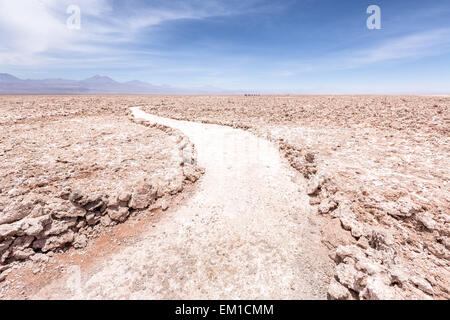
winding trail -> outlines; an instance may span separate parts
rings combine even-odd
[[[100,260],[87,274],[83,274],[78,288],[67,290],[74,283],[62,278],[43,288],[32,298],[130,299],[325,299],[329,280],[329,273],[334,267],[320,241],[320,229],[316,215],[309,205],[308,198],[301,190],[302,182],[295,171],[291,169],[273,144],[248,132],[223,126],[173,120],[150,115],[136,107],[131,109],[135,117],[181,130],[196,146],[199,165],[205,169],[205,174],[199,182],[195,194],[186,203],[175,210],[169,211],[154,228],[149,227],[138,242],[122,249],[104,261]]]

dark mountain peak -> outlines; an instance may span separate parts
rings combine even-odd
[[[104,76],[98,75],[98,74],[90,78],[87,79],[111,79],[111,78]]]
[[[225,91],[219,89],[207,88],[180,88],[168,86],[153,85],[153,84],[140,81],[131,81],[124,83],[118,82],[106,76],[96,75],[90,78],[81,81],[73,80],[56,79],[36,80],[22,80],[6,73],[0,73],[0,94],[191,94],[196,93],[200,94],[209,93],[224,93]]]
[[[87,82],[110,83],[117,83],[116,81],[106,76],[96,75],[87,79],[83,80],[83,82]]]

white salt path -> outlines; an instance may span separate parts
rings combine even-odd
[[[56,281],[41,290],[34,298],[129,299],[325,299],[329,280],[328,274],[333,267],[325,249],[320,242],[320,231],[316,215],[308,203],[309,199],[300,189],[302,185],[295,182],[296,174],[289,166],[273,144],[248,132],[223,126],[173,120],[150,115],[137,107],[131,109],[135,117],[181,130],[194,144],[197,150],[198,164],[205,169],[205,174],[198,183],[195,194],[175,211],[168,212],[154,228],[150,228],[137,243],[124,248],[91,268],[87,274],[83,274],[80,286],[76,287],[73,279]]]

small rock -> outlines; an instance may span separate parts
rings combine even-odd
[[[125,221],[128,218],[129,214],[129,209],[126,207],[120,207],[118,208],[109,208],[107,211],[109,217],[113,220],[121,222]]]
[[[370,238],[369,241],[370,246],[375,249],[380,250],[385,249],[391,247],[394,243],[394,239],[390,231],[384,229],[378,228],[372,230],[372,233]]]
[[[131,193],[124,191],[119,194],[118,199],[121,202],[128,202],[131,198]]]
[[[77,229],[81,229],[85,227],[87,223],[86,224],[86,220],[82,220],[78,222],[76,226]]]
[[[100,220],[101,219],[101,215],[100,215],[95,212],[88,212],[86,216],[86,222],[91,226],[96,225]]]
[[[344,285],[348,288],[358,292],[362,290],[364,286],[362,281],[365,279],[365,275],[359,271],[352,265],[344,263],[340,263],[336,268],[336,274],[340,283]]]
[[[25,199],[17,204],[17,202],[10,205],[11,207],[4,209],[2,215],[0,215],[0,225],[13,223],[22,219],[30,215],[32,211],[35,206],[34,200],[31,195],[29,199]]]
[[[401,214],[402,214],[406,216],[410,216],[417,213],[421,211],[421,206],[415,203],[414,203],[412,199],[408,197],[402,197],[397,200],[398,208]]]
[[[366,249],[370,247],[370,245],[368,239],[364,236],[360,236],[358,240],[357,245],[363,249]]]
[[[161,203],[161,207],[163,211],[166,211],[168,208],[169,207],[166,200],[164,198]]]
[[[32,261],[37,262],[41,262],[45,263],[49,261],[49,257],[46,255],[41,253],[37,253],[30,257],[30,258]]]
[[[417,288],[426,293],[432,295],[434,295],[434,291],[430,283],[424,279],[415,276],[410,279],[410,280]]]
[[[343,201],[341,202],[340,202],[338,207],[337,208],[332,214],[332,216],[338,218],[345,217],[351,219],[356,219],[356,217],[352,209],[350,201]]]
[[[7,270],[0,273],[0,282],[2,282],[6,279],[9,274],[11,270]]]
[[[2,252],[2,251],[7,249],[13,242],[13,239],[7,239],[9,240],[5,240],[1,242],[0,243],[0,252]]]
[[[11,250],[9,249],[5,250],[0,252],[0,264],[5,263],[6,259],[9,257]]]
[[[391,284],[396,284],[400,287],[402,287],[406,284],[409,279],[407,274],[401,267],[397,266],[393,266],[389,268],[389,272],[390,276]]]
[[[308,195],[312,195],[316,194],[320,187],[322,182],[320,178],[316,176],[314,176],[308,182],[306,191]]]
[[[382,210],[386,212],[390,215],[394,217],[401,217],[399,218],[409,217],[421,211],[421,206],[416,204],[408,197],[401,197],[395,202],[383,202],[378,205]]]
[[[382,277],[377,276],[375,277],[368,277],[366,281],[366,285],[364,289],[361,293],[360,296],[365,299],[372,300],[392,300],[394,297],[391,287],[387,285]]]
[[[49,224],[51,222],[51,218],[50,215],[44,215],[46,216],[41,216],[36,218],[32,218],[23,220],[22,223],[21,228],[26,235],[31,236],[37,236],[43,231],[45,226]]]
[[[44,232],[44,235],[47,236],[58,235],[65,232],[70,228],[75,226],[77,223],[77,219],[78,218],[74,217],[72,218],[68,218],[61,220],[52,220],[50,228]]]
[[[85,248],[87,246],[88,240],[87,236],[83,234],[76,236],[76,238],[74,242],[74,247],[77,249]]]
[[[381,265],[375,262],[368,259],[362,259],[355,264],[356,269],[357,269],[369,275],[374,275],[383,272],[384,269],[381,266]]]
[[[330,198],[329,198],[322,200],[319,206],[319,213],[324,214],[326,214],[333,210],[338,206],[337,202]]]
[[[69,200],[74,203],[76,203],[83,198],[83,194],[78,190],[74,190],[69,196]]]
[[[361,248],[355,245],[346,245],[344,246],[339,246],[336,250],[336,256],[343,260],[348,257],[354,260],[354,261],[358,261],[364,259],[365,255]]]
[[[144,209],[148,207],[155,199],[157,191],[150,184],[141,182],[138,186],[135,187],[131,197],[131,199],[129,203],[129,206],[134,209]]]
[[[21,224],[19,223],[14,223],[10,224],[6,224],[0,225],[0,239],[4,239],[5,238],[16,235],[21,229]]]
[[[13,251],[11,256],[19,260],[24,260],[30,258],[33,254],[34,256],[34,250],[30,248],[25,249],[13,250]]]
[[[351,221],[350,221],[349,225],[351,232],[352,236],[358,239],[362,237],[365,233],[366,234],[363,224],[362,224],[355,220]]]
[[[33,247],[36,248],[41,248],[42,252],[46,252],[52,250],[63,247],[65,245],[74,241],[74,234],[71,230],[66,233],[61,235],[50,237],[46,239],[37,240],[33,243]]]
[[[450,262],[450,253],[448,249],[446,249],[444,245],[437,242],[431,241],[427,241],[429,242],[425,242],[426,248],[434,255],[439,258],[449,260]]]
[[[93,197],[93,198],[86,201],[86,204],[82,205],[85,210],[95,212],[93,211],[100,212],[104,212],[106,209],[106,205],[105,200],[100,196],[96,196],[98,197]]]
[[[16,188],[12,188],[14,189],[9,190],[7,194],[10,197],[16,197],[22,194],[21,190]]]
[[[100,224],[105,227],[107,227],[111,225],[112,223],[112,221],[108,214],[107,214],[103,216],[102,216],[100,220]]]
[[[59,196],[60,198],[65,200],[69,200],[70,194],[71,196],[72,191],[70,187],[66,187],[60,192]]]
[[[201,174],[199,171],[195,170],[195,169],[193,166],[189,165],[190,166],[183,167],[183,172],[186,179],[187,180],[193,183],[197,181],[200,178]]]
[[[433,218],[433,215],[429,213],[423,213],[425,214],[416,215],[416,220],[423,224],[428,230],[432,231],[435,229],[436,223]]]
[[[346,201],[342,202],[344,203],[340,203],[336,210],[333,211],[332,214],[333,217],[337,217],[341,221],[342,227],[346,230],[351,231],[352,237],[359,238],[364,235],[368,232],[360,222],[356,218],[356,216],[351,207],[350,203]]]
[[[348,300],[351,296],[349,290],[333,278],[331,281],[328,291],[328,298],[331,300]]]
[[[307,153],[305,156],[305,160],[309,163],[314,163],[315,159],[315,154],[311,153]]]
[[[86,215],[86,210],[80,207],[70,205],[70,207],[68,208],[63,207],[58,210],[56,210],[52,212],[52,216],[57,219],[70,218],[85,217]]]

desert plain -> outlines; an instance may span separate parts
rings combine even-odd
[[[227,96],[64,96],[0,96],[0,299],[108,298],[119,299],[222,299],[450,299],[450,96],[261,96],[257,95]]]

